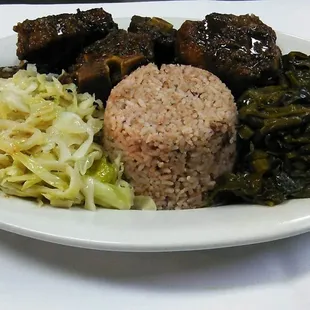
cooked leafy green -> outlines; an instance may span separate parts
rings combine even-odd
[[[48,201],[52,206],[69,208],[74,205],[83,205],[86,209],[95,210],[96,206],[119,209],[129,209],[133,207],[134,199],[133,188],[122,177],[123,168],[119,158],[112,163],[109,162],[100,145],[94,143],[94,139],[103,127],[103,104],[91,95],[78,93],[75,85],[71,84],[62,85],[53,75],[38,74],[34,66],[30,66],[25,70],[20,70],[10,78],[0,80],[0,190],[7,194],[23,197],[35,198],[41,201]],[[145,206],[141,203],[141,209]]]
[[[87,172],[87,174],[95,178],[99,181],[103,183],[110,183],[114,184],[117,180],[118,172],[118,168],[116,164],[114,163],[109,163],[106,157],[104,157],[100,160],[96,160]]]
[[[283,68],[275,85],[248,90],[237,101],[239,117],[237,151],[237,159],[233,173],[225,174],[218,179],[215,188],[207,194],[206,205],[221,204],[235,202],[247,202],[272,206],[291,198],[301,198],[310,197],[310,57],[300,52],[292,52],[282,57]]]

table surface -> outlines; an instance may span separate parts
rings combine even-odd
[[[310,234],[279,241],[250,246],[199,252],[140,254],[103,252],[66,247],[34,240],[0,231],[0,309],[6,310],[33,309],[56,310],[69,309],[116,309],[137,310],[168,309],[172,310],[207,309],[225,310],[230,309],[303,310],[310,309],[309,287],[310,283]],[[308,31],[310,24],[308,17],[310,6],[307,0],[290,2],[270,1],[238,3],[238,12],[251,12],[264,15],[264,20],[276,29],[310,39]],[[0,38],[12,34],[12,24],[23,19],[51,13],[74,10],[76,6],[31,6],[5,6],[0,6]],[[190,7],[192,17],[201,17],[215,5],[205,0],[199,3],[190,2],[175,3],[170,15],[179,15]],[[154,15],[161,10],[165,12],[165,3],[142,3],[134,7],[126,3],[122,8],[127,16],[148,10]],[[221,3],[219,11],[235,12],[237,3]],[[119,11],[120,6],[108,4],[104,7],[113,13]],[[289,17],[295,26],[289,26],[279,15]]]
[[[78,3],[102,3],[102,0],[14,0],[10,1],[6,0],[0,0],[0,4],[59,4]],[[104,2],[107,3],[114,3],[133,2],[140,2],[140,0],[108,0]],[[144,0],[147,1],[153,1],[151,0]],[[157,0],[160,1],[166,1],[164,0]]]

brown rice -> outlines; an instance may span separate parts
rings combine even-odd
[[[207,71],[189,66],[171,65],[163,65],[160,70],[152,63],[137,70],[122,81],[113,89],[107,103],[104,122],[104,146],[110,157],[114,158],[120,153],[125,169],[125,175],[134,187],[136,194],[151,196],[155,201],[159,209],[177,209],[201,207],[203,203],[203,193],[215,185],[214,179],[225,172],[232,169],[236,150],[235,149],[237,109],[230,91],[217,77]]]

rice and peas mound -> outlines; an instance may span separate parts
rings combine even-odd
[[[216,178],[225,172],[232,170],[236,151],[236,136],[235,125],[237,121],[237,108],[230,90],[214,75],[207,71],[189,66],[177,65],[163,65],[160,70],[153,63],[136,70],[116,86],[112,91],[107,103],[105,114],[103,144],[110,157],[114,160],[120,153],[125,169],[125,175],[134,187],[135,193],[139,195],[150,195],[156,203],[158,209],[178,209],[195,208],[203,206],[203,193],[213,188]]]

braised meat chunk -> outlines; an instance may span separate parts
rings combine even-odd
[[[112,30],[117,28],[117,24],[113,21],[112,16],[101,8],[84,11],[77,10],[77,14],[67,14],[53,15],[32,20],[27,20],[14,26],[13,30],[18,33],[17,55],[20,60],[26,60],[29,62],[37,64],[38,68],[43,68],[47,71],[56,72],[66,68],[73,63],[75,59],[84,47],[99,39],[103,38]]]
[[[0,67],[0,78],[8,79],[9,78],[13,77],[15,73],[17,73],[19,70],[26,69],[26,64],[22,62],[21,63],[20,65],[12,66]]]
[[[245,15],[237,16],[230,14],[222,14],[215,13],[207,15],[203,21],[185,21],[177,33],[176,48],[177,58],[179,62],[199,67],[210,71],[219,77],[232,91],[235,96],[239,96],[244,90],[252,86],[266,85],[266,81],[270,81],[277,76],[280,67],[281,59],[281,52],[279,48],[276,44],[276,35],[273,29],[266,25],[256,15]]]
[[[68,72],[60,77],[60,82],[65,83],[74,82],[78,87],[80,92],[85,92],[94,93],[96,97],[105,101],[109,95],[111,90],[118,82],[137,68],[154,60],[153,48],[153,44],[149,36],[142,34],[129,33],[124,30],[115,30],[105,38],[96,42],[84,49],[82,53],[78,56],[76,64],[71,67]]]
[[[154,47],[155,63],[159,65],[164,63],[168,64],[173,62],[175,58],[175,49],[176,31],[170,23],[160,18],[152,17],[154,18],[137,16],[136,15],[132,17],[131,22],[128,29],[129,32],[138,33],[143,33],[151,36],[152,40],[154,43]]]

